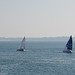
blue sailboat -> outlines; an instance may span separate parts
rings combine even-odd
[[[71,53],[72,47],[72,37],[71,35],[67,43],[65,48],[64,48],[63,52],[67,53]]]

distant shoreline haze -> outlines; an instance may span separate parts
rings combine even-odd
[[[68,41],[69,37],[47,37],[35,38],[28,38],[27,36],[26,41]],[[19,37],[21,38],[12,38],[0,37],[0,41],[22,41],[23,38]],[[73,41],[75,41],[75,37],[73,37]]]

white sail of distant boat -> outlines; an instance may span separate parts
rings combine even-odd
[[[63,52],[70,53],[71,53],[72,47],[72,37],[71,35],[68,41],[64,50],[63,51]]]
[[[19,48],[18,47],[17,51],[25,51],[25,37],[24,37]]]

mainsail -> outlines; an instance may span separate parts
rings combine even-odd
[[[68,50],[72,50],[72,37],[71,35],[67,43],[65,48]]]
[[[21,43],[20,48],[21,49],[25,49],[25,37],[24,37]]]
[[[17,51],[25,51],[25,37],[24,37],[19,48],[18,47]]]

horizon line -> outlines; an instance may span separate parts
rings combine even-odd
[[[26,37],[26,35],[25,38],[56,38],[67,37],[71,37],[69,36],[56,36],[44,37]],[[22,37],[1,37],[0,35],[0,38],[23,38],[24,36]],[[73,36],[72,35],[72,37],[73,37]],[[74,35],[74,37],[75,37],[75,36]]]

